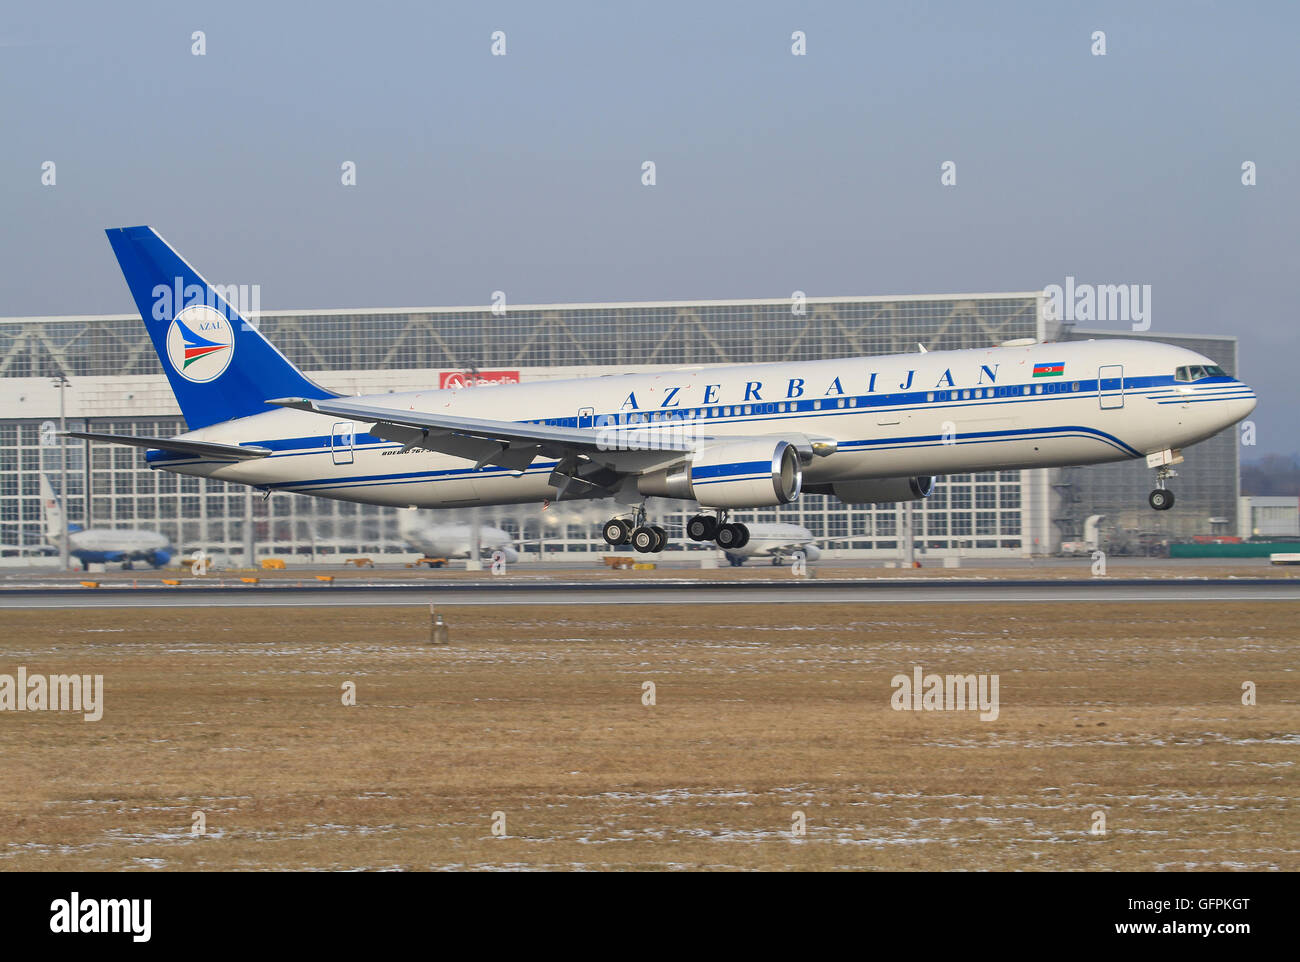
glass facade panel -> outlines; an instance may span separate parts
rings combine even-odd
[[[931,350],[984,347],[1004,340],[1043,336],[1036,294],[958,297],[811,299],[797,314],[788,301],[526,306],[500,315],[478,308],[266,313],[256,323],[288,358],[309,373],[364,377],[374,371],[519,370],[522,377],[549,376],[543,369],[583,367],[621,371],[631,366],[754,363],[913,352],[919,342]],[[395,510],[279,494],[270,499],[216,482],[150,471],[137,450],[74,441],[68,443],[66,507],[70,521],[85,526],[155,528],[183,549],[202,547],[239,558],[249,531],[259,553],[325,557],[405,553]],[[1131,535],[1203,533],[1209,518],[1236,519],[1236,455],[1233,431],[1197,447],[1193,462],[1179,468],[1178,511],[1152,513],[1144,501],[1151,479],[1143,461],[1054,472],[1051,498],[1029,493],[1037,472],[1001,471],[941,478],[931,498],[916,504],[913,531],[918,545],[940,551],[984,545],[1017,553],[1040,538],[1024,529],[1051,511],[1060,535],[1075,538],[1088,514],[1102,513]],[[164,436],[186,430],[164,385],[153,391],[122,387],[121,376],[161,376],[160,364],[137,316],[0,319],[0,378],[47,378],[62,371],[115,401],[125,416],[69,420],[70,429]],[[0,419],[0,549],[10,554],[43,545],[38,475],[43,471],[61,488],[59,447],[41,447],[40,419]],[[900,505],[845,506],[823,495],[804,495],[794,505],[733,513],[738,521],[793,521],[836,546],[893,553],[902,526]],[[619,508],[607,504],[562,501],[541,512],[539,505],[481,509],[482,521],[518,535],[525,551],[605,553],[599,525]],[[684,548],[709,550],[682,540],[681,529],[694,510],[674,502],[653,502],[654,515]],[[1236,373],[1235,340],[1194,338],[1184,342]],[[1114,336],[1114,332],[1067,332],[1065,337]]]

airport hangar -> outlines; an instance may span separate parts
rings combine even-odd
[[[503,314],[486,307],[259,312],[258,326],[288,358],[322,385],[346,393],[386,393],[470,382],[470,390],[492,390],[494,384],[698,365],[803,360],[947,349],[985,347],[1028,336],[1043,341],[1112,336],[1152,337],[1198,350],[1235,375],[1238,371],[1236,338],[1084,330],[1054,321],[1043,292],[985,294],[510,306]],[[397,510],[282,493],[267,500],[246,488],[147,469],[139,450],[74,440],[61,449],[53,429],[63,415],[68,429],[159,436],[181,433],[186,429],[138,315],[0,317],[0,560],[19,565],[45,551],[38,478],[43,470],[60,490],[65,456],[68,521],[84,526],[159,529],[181,550],[201,548],[242,565],[251,556],[326,562],[361,556],[398,561],[412,556],[400,537]],[[1140,461],[1071,469],[986,472],[942,478],[930,499],[913,505],[847,506],[826,495],[803,495],[791,506],[737,513],[741,521],[788,521],[803,525],[843,556],[899,558],[910,516],[917,559],[1044,556],[1081,537],[1087,517],[1103,515],[1103,540],[1122,552],[1162,540],[1236,531],[1239,477],[1236,433],[1228,430],[1191,450],[1172,486],[1179,500],[1173,512],[1154,512],[1145,504],[1153,473]],[[567,500],[553,505],[485,507],[472,513],[520,538],[526,554],[545,550],[547,558],[573,560],[609,552],[599,533],[609,504]],[[674,550],[709,550],[679,536],[690,509],[673,502],[653,502],[651,511],[674,535]],[[465,520],[466,509],[438,513],[441,520]]]

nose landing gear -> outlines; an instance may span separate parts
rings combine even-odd
[[[1167,510],[1172,507],[1175,502],[1175,497],[1173,492],[1166,489],[1155,489],[1149,495],[1148,500],[1151,507],[1156,510],[1160,511]]]
[[[1149,494],[1148,501],[1153,510],[1162,511],[1172,508],[1175,502],[1175,494],[1166,488],[1166,482],[1168,478],[1177,476],[1177,472],[1167,465],[1162,465],[1157,470],[1156,483],[1158,487]]]

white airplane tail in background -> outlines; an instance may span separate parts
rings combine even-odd
[[[423,518],[418,510],[398,510],[398,521],[399,533],[403,538],[408,540],[424,527],[428,525],[427,519]]]
[[[61,503],[47,477],[43,473],[40,477],[40,490],[45,536],[50,543],[57,545],[67,536],[67,526]]]

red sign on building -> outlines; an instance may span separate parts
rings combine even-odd
[[[440,372],[439,388],[458,388],[474,386],[489,386],[511,384],[518,384],[520,380],[519,371],[480,371],[476,372],[460,371]]]

